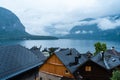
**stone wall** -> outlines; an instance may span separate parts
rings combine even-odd
[[[39,72],[39,80],[61,80],[61,77],[56,76],[45,73],[41,72]]]

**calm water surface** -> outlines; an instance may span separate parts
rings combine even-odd
[[[120,42],[118,41],[104,41],[100,40],[102,41],[98,40],[78,40],[64,39],[60,39],[58,40],[24,40],[20,41],[22,40],[17,41],[19,40],[9,41],[0,41],[0,45],[10,45],[19,44],[28,48],[31,48],[33,46],[38,46],[38,48],[41,44],[42,45],[42,49],[47,47],[47,48],[51,47],[55,47],[68,48],[76,48],[79,52],[84,53],[88,51],[94,52],[94,43],[99,41],[102,42],[106,43],[108,48],[111,48],[113,45],[120,53]]]

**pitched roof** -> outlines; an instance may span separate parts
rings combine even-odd
[[[102,59],[100,54],[98,54],[92,58],[91,57],[91,61],[95,62],[97,64],[106,69],[106,67],[103,60]]]
[[[72,74],[77,68],[78,67],[79,67],[85,63],[86,62],[90,60],[94,62],[104,68],[108,70],[112,69],[118,66],[120,66],[120,53],[115,50],[111,49],[110,49],[106,51],[105,51],[104,55],[104,59],[102,61],[102,55],[103,54],[99,53],[95,56],[93,57],[91,53],[89,52],[88,52],[85,54],[80,54],[77,50],[73,48],[74,49],[64,49],[55,53],[57,56],[63,63],[71,72]],[[70,63],[74,63],[75,62],[75,57],[77,56],[80,55],[81,56],[78,61],[79,61],[78,64],[74,65],[74,64],[71,66],[70,67]]]
[[[71,73],[74,73],[74,71],[76,71],[77,68],[88,60],[84,56],[80,55],[80,53],[76,49],[73,48],[73,49],[65,49],[65,50],[59,51],[55,53],[56,55],[62,62]],[[81,56],[78,59],[78,63],[77,64],[74,64],[75,63],[75,57]],[[72,63],[73,63],[73,64]],[[70,65],[71,64],[71,65]]]
[[[116,57],[116,55],[119,56],[120,56],[120,53],[114,49],[109,49],[104,53],[108,55],[108,54],[114,56],[115,55]]]
[[[109,70],[114,68],[120,65],[120,57],[116,54],[118,54],[117,51],[109,50],[107,50],[104,54],[104,58],[102,61],[102,57],[101,53],[98,53],[95,57],[91,58],[92,61],[103,67],[104,67],[104,68]]]
[[[46,57],[45,57],[41,51],[40,50],[40,49],[34,46],[35,47],[33,47],[29,50],[34,53],[40,60],[44,61],[48,58]]]
[[[36,55],[35,55],[28,49],[19,45],[11,45],[9,46],[0,46],[0,79],[3,80],[10,78],[19,74],[33,68],[38,66],[42,64],[43,62],[42,63],[40,58],[39,60]]]
[[[89,59],[93,57],[93,55],[89,50],[88,52],[81,54],[83,57],[84,55],[84,57]]]

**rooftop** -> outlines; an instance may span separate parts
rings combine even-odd
[[[102,57],[101,53],[99,53],[95,56],[92,58],[91,59],[92,61],[103,67],[104,67],[104,68],[109,70],[114,68],[118,66],[120,66],[120,55],[119,57],[120,52],[119,54],[118,52],[114,50],[115,51],[111,50],[108,50],[104,52],[104,58],[102,61]]]
[[[104,53],[104,58],[102,61],[102,57],[101,53],[99,53],[95,56],[91,55],[93,54],[88,51],[87,53],[83,54],[79,53],[76,49],[72,48],[73,49],[66,48],[68,49],[64,49],[59,51],[55,53],[57,56],[62,62],[69,70],[71,73],[75,73],[73,72],[76,71],[77,68],[81,66],[86,62],[90,60],[102,67],[108,70],[112,69],[118,66],[120,66],[120,55],[119,57],[120,53],[114,50],[108,50],[105,52]],[[78,63],[75,63],[75,57],[78,57]]]
[[[0,79],[4,80],[12,77],[28,70],[41,65],[43,63],[42,61],[43,59],[38,58],[35,54],[28,49],[22,46],[18,45],[10,45],[8,46],[0,46]]]
[[[78,67],[87,61],[87,58],[86,58],[77,51],[77,50],[73,48],[71,49],[67,49],[59,51],[55,53],[57,56],[62,62],[69,70],[71,73],[75,73],[73,72],[76,71],[77,67]],[[75,60],[76,56],[78,60],[78,62],[77,64]]]

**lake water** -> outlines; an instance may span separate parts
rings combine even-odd
[[[88,51],[94,52],[94,43],[99,41],[107,44],[108,49],[109,49],[113,46],[116,47],[114,48],[120,52],[120,42],[118,41],[109,41],[95,40],[79,40],[65,39],[59,39],[57,40],[21,40],[7,41],[0,41],[0,45],[10,45],[19,44],[28,48],[30,48],[34,46],[38,46],[38,48],[41,44],[42,45],[42,49],[45,48],[54,47],[69,48],[76,48],[80,53],[84,53]]]

